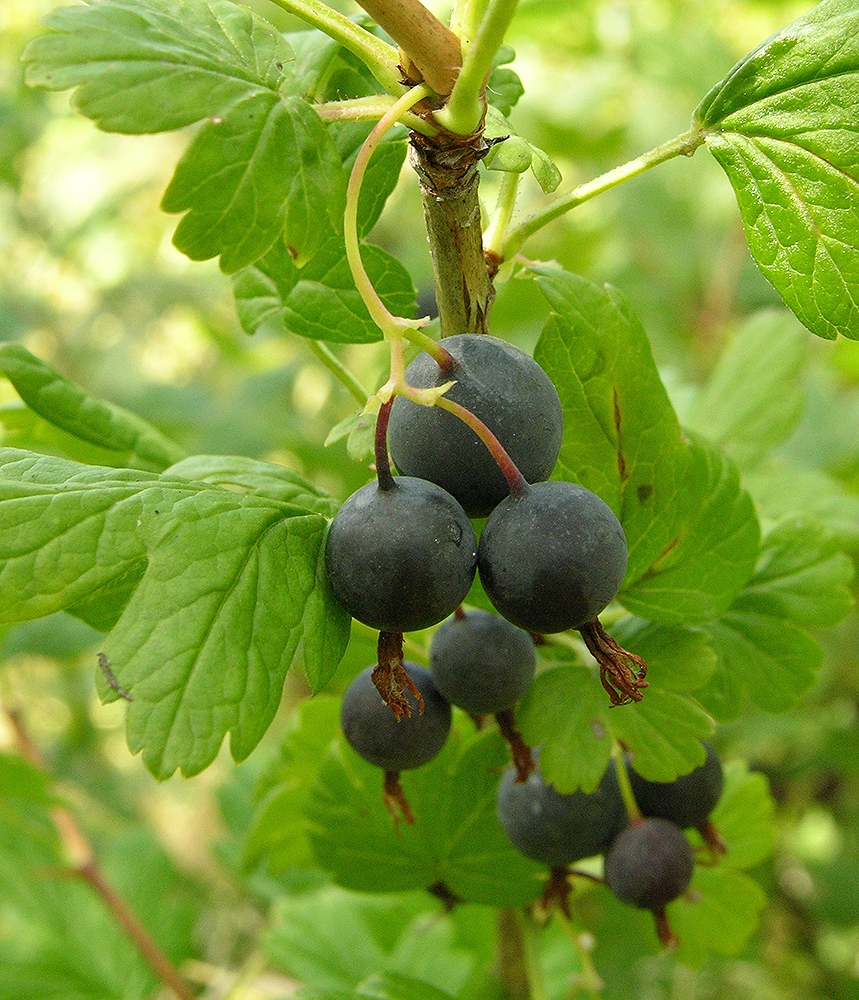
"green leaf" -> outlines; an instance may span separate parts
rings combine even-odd
[[[562,178],[559,170],[547,153],[517,134],[503,113],[491,105],[487,108],[485,135],[487,139],[495,141],[483,162],[486,169],[518,173],[522,173],[530,168],[545,193],[551,193],[558,187]]]
[[[854,575],[853,563],[839,548],[838,541],[814,517],[800,515],[783,519],[764,539],[756,573],[737,601],[738,607],[788,619],[801,625],[821,627],[836,624],[848,614],[853,605],[849,585]]]
[[[541,747],[540,758],[541,774],[564,794],[580,788],[589,793],[596,789],[606,770],[612,751],[612,741],[606,718],[607,696],[591,670],[582,666],[562,665],[539,673],[517,709],[517,724],[527,743],[533,747]]]
[[[324,124],[308,103],[294,96],[284,99],[268,91],[252,94],[204,124],[180,161],[161,204],[167,212],[187,212],[174,233],[174,245],[193,260],[204,260],[221,254],[220,268],[228,275],[254,263],[270,250],[282,233],[289,252],[299,266],[311,257],[329,233],[338,231],[345,201],[345,180],[337,151]]]
[[[109,453],[117,466],[161,471],[181,457],[182,450],[148,423],[129,411],[91,396],[18,344],[2,344],[0,348],[0,369],[30,409],[58,428]]]
[[[187,480],[227,487],[258,496],[264,497],[330,517],[334,516],[340,503],[317,488],[307,479],[284,466],[240,456],[196,455],[182,460],[166,470],[166,474]]]
[[[235,488],[299,508],[301,513],[312,512],[332,518],[340,504],[298,474],[282,466],[238,456],[194,456],[168,468],[167,474],[191,480]],[[334,596],[324,565],[324,544],[320,544],[317,556],[316,582],[306,601],[303,620],[304,636],[302,646],[304,671],[313,693],[317,693],[333,676],[349,641],[351,618]]]
[[[442,753],[427,765],[401,774],[401,783],[416,818],[414,825],[395,824],[382,799],[383,773],[362,760],[339,739],[328,752],[308,798],[306,810],[310,824],[309,835],[317,862],[341,886],[360,892],[391,892],[427,888],[440,882],[464,901],[509,906],[532,901],[540,895],[543,869],[516,852],[502,832],[494,809],[499,774],[508,762],[508,750],[495,730],[466,739],[455,729]]]
[[[744,481],[763,516],[776,520],[798,512],[818,518],[843,548],[853,550],[859,547],[859,497],[849,491],[836,479],[819,470],[805,468],[779,455],[744,475]]]
[[[759,886],[748,877],[732,869],[721,866],[714,868],[696,866],[692,882],[686,894],[668,906],[668,914],[672,927],[680,942],[676,954],[680,962],[699,968],[712,955],[735,955],[741,952],[758,925],[761,913],[767,901],[766,895]]]
[[[822,649],[805,627],[831,625],[841,620],[853,605],[847,585],[853,578],[853,565],[847,556],[837,550],[837,540],[813,518],[797,515],[777,524],[764,540],[756,573],[721,620],[707,625],[720,661],[712,681],[701,690],[700,698],[722,721],[737,717],[748,698],[769,711],[782,711],[792,706],[811,685],[822,660]]]
[[[277,761],[262,777],[260,783],[264,793],[255,813],[244,846],[242,864],[247,870],[263,861],[272,874],[279,874],[294,866],[310,867],[312,859],[305,831],[304,805],[308,792],[329,744],[339,730],[340,700],[322,695],[303,703],[293,715]]]
[[[709,440],[726,448],[728,454],[741,466],[755,465],[775,445],[784,440],[797,423],[804,405],[804,395],[798,379],[808,355],[807,336],[791,315],[782,311],[769,310],[756,313],[738,329],[728,347],[723,353],[706,386],[696,400],[686,423],[690,429],[706,436]]]
[[[708,621],[720,616],[751,575],[758,552],[759,528],[750,497],[742,490],[736,470],[726,458],[702,442],[690,444],[683,435],[655,366],[647,337],[630,304],[615,290],[554,268],[537,266],[538,283],[553,308],[534,353],[558,389],[564,412],[565,430],[556,475],[593,489],[621,519],[629,547],[629,566],[619,600],[631,611],[648,619],[675,623]]]
[[[525,91],[524,87],[517,73],[512,69],[505,67],[496,67],[491,72],[486,89],[487,101],[505,115],[509,115],[513,108]]]
[[[706,626],[719,658],[718,666],[711,681],[696,694],[703,704],[721,721],[726,722],[737,718],[742,712],[749,697],[758,706],[768,711],[784,711],[793,706],[805,691],[812,685],[823,658],[821,646],[804,630],[783,619],[738,608],[730,611],[719,620]]]
[[[840,333],[852,339],[859,338],[859,219],[855,207],[859,193],[859,165],[855,153],[855,109],[859,96],[859,13],[853,0],[825,0],[749,54],[705,97],[693,116],[693,129],[704,133],[708,146],[734,185],[750,248],[758,265],[802,323],[818,336],[833,339]]]
[[[393,898],[357,895],[329,886],[309,897],[283,897],[276,906],[273,925],[264,943],[269,958],[278,966],[311,988],[310,995],[427,1000],[456,995],[472,970],[475,959],[456,944],[452,922],[440,916],[429,896],[399,895]]]
[[[240,322],[246,331],[252,333],[262,329],[280,335],[288,332],[311,338],[343,343],[372,343],[382,339],[382,334],[371,318],[353,282],[346,258],[342,238],[336,237],[328,241],[302,269],[298,269],[280,241],[255,265],[240,272],[234,279],[234,290]],[[412,316],[415,308],[415,290],[408,272],[395,258],[378,248],[364,244],[362,255],[369,277],[386,306],[396,315]]]
[[[711,717],[692,700],[677,693],[650,686],[641,702],[612,709],[594,671],[584,667],[562,665],[539,674],[518,708],[517,723],[527,743],[540,747],[540,768],[545,779],[565,794],[581,788],[586,792],[593,791],[603,776],[612,752],[613,738],[624,742],[634,757],[636,770],[651,781],[669,781],[703,763],[704,755],[700,740],[711,735],[714,727]]]
[[[309,625],[304,613],[316,584],[320,551],[328,521],[323,516],[271,499],[168,476],[84,466],[6,449],[0,452],[0,605],[6,622],[36,617],[78,604],[113,586],[146,563],[103,650],[121,687],[132,695],[127,717],[128,742],[157,777],[167,777],[180,767],[186,774],[197,773],[212,762],[227,731],[236,760],[246,757],[264,733],[278,706],[285,674]],[[103,699],[119,697],[102,676],[99,685]]]
[[[79,879],[44,876],[59,869],[67,859],[14,829],[0,823],[0,896],[3,900],[4,932],[0,939],[0,996],[5,1000],[43,1000],[47,997],[79,1000],[147,1000],[157,989],[158,979],[98,897]],[[193,902],[193,889],[187,875],[180,876],[164,853],[143,830],[113,838],[100,852],[106,878],[121,894],[171,960],[179,965],[192,955],[190,930],[197,916]]]
[[[716,665],[717,657],[710,643],[708,633],[702,628],[649,622],[629,615],[617,623],[612,629],[612,635],[624,648],[633,650],[648,663],[648,677],[651,683],[656,682],[660,688],[676,691],[692,691],[702,686],[711,677]]]
[[[689,464],[686,471],[687,499],[695,499],[696,509],[685,514],[684,523],[675,526],[675,535],[652,565],[635,581],[627,580],[618,598],[632,612],[657,621],[694,623],[712,621],[724,612],[753,571],[759,548],[760,532],[752,500],[741,486],[738,472],[727,457],[713,447],[700,442],[688,446]]]
[[[90,5],[56,9],[44,19],[49,31],[29,43],[23,54],[28,84],[53,90],[76,88],[74,107],[106,131],[129,133],[157,132],[180,128],[210,116],[222,115],[240,102],[264,92],[276,94],[284,78],[284,67],[293,54],[284,37],[266,20],[227,0],[186,0],[180,6],[171,0],[104,0]]]
[[[386,135],[375,149],[365,172],[358,203],[358,235],[364,237],[372,230],[379,218],[386,202],[396,186],[401,173],[407,150],[407,141],[400,133],[402,129],[396,129]],[[331,126],[331,132],[342,160],[343,169],[348,177],[358,153],[373,126],[366,123],[341,123]]]
[[[495,53],[486,89],[487,100],[490,106],[497,109],[504,117],[508,116],[519,99],[524,93],[524,88],[517,73],[505,65],[514,62],[516,55],[515,51],[511,46],[502,44]]]
[[[722,795],[710,819],[729,849],[720,860],[719,865],[737,869],[744,869],[757,866],[772,853],[776,840],[776,833],[773,820],[775,809],[775,804],[770,794],[767,779],[763,774],[749,772],[747,765],[740,761],[727,761],[724,767],[725,780]]]
[[[624,706],[609,715],[612,733],[629,748],[636,771],[650,781],[669,782],[704,762],[705,753],[700,741],[712,735],[714,728],[713,720],[696,702],[675,692],[663,691],[651,686],[646,690],[644,699],[640,702]]]

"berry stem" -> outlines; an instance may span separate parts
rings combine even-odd
[[[380,490],[392,490],[396,488],[396,483],[391,471],[390,462],[387,449],[387,433],[391,410],[393,405],[394,397],[392,397],[382,404],[377,419],[375,434],[375,462],[378,485]]]
[[[465,422],[477,435],[485,445],[495,460],[508,483],[511,495],[516,496],[524,494],[528,488],[528,483],[509,455],[489,428],[469,410],[457,403],[448,399],[444,396],[440,396],[434,404],[447,410]]]
[[[525,742],[515,723],[515,712],[512,707],[494,714],[501,734],[510,747],[511,755],[516,772],[516,783],[526,782],[529,774],[535,770],[536,766],[530,748]]]
[[[646,681],[647,665],[643,659],[625,650],[606,632],[598,619],[581,625],[578,629],[589,651],[593,655],[600,667],[600,680],[614,707],[643,700],[641,689],[648,686]]]
[[[384,777],[384,788],[383,795],[385,804],[393,818],[394,824],[398,825],[401,820],[410,825],[414,823],[414,815],[400,783],[400,771],[386,771]]]
[[[383,115],[367,137],[357,155],[347,185],[344,219],[344,236],[347,259],[355,285],[372,319],[389,341],[401,340],[406,329],[416,329],[429,323],[428,317],[414,320],[394,316],[383,303],[364,267],[360,252],[360,240],[358,232],[358,205],[360,192],[366,169],[373,152],[387,132],[417,103],[431,93],[430,87],[422,84],[411,89],[396,101]]]
[[[404,338],[427,353],[436,361],[443,374],[449,374],[457,367],[454,359],[444,346],[419,330],[405,330]]]
[[[631,825],[640,822],[643,817],[636,801],[627,769],[625,755],[623,748],[618,742],[614,741],[612,754],[615,764],[616,775],[621,795]]]

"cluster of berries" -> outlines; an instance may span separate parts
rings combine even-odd
[[[703,765],[669,783],[651,782],[640,776],[628,762],[624,764],[638,812],[630,822],[613,761],[594,792],[562,794],[544,780],[538,768],[523,784],[517,781],[514,769],[507,769],[498,788],[497,807],[498,818],[509,840],[523,854],[546,865],[552,871],[546,891],[565,905],[570,865],[598,854],[604,854],[604,882],[620,901],[653,912],[660,941],[669,946],[674,940],[666,914],[666,905],[681,896],[690,885],[696,860],[693,849],[683,830],[696,827],[714,854],[725,849],[709,818],[722,793],[724,778],[721,762],[710,744],[704,744],[706,755]]]
[[[477,571],[490,601],[505,618],[530,633],[554,633],[592,623],[620,589],[627,565],[627,544],[621,525],[612,510],[590,490],[568,482],[546,481],[557,460],[563,435],[563,410],[555,387],[533,359],[508,343],[486,335],[463,335],[443,341],[450,362],[444,367],[427,355],[421,355],[406,369],[406,382],[415,389],[439,388],[453,381],[443,398],[473,417],[493,436],[499,447],[494,455],[472,428],[443,406],[418,405],[402,394],[395,397],[384,432],[377,436],[377,480],[348,497],[333,521],[326,544],[326,565],[335,596],[354,618],[381,631],[399,633],[429,628],[450,615],[465,599]],[[487,516],[478,546],[470,518]],[[403,476],[391,476],[386,447]]]

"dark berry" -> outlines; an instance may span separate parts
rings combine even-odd
[[[375,481],[361,488],[346,500],[331,524],[326,545],[326,569],[336,597],[352,617],[379,631],[406,632],[430,627],[450,615],[468,593],[475,574],[476,540],[470,521],[456,500],[436,485],[420,479],[396,477],[392,487],[382,488]]]
[[[482,610],[475,610],[446,620],[434,634],[430,648],[430,670],[438,688],[450,702],[473,714],[495,714],[513,706],[529,687],[534,677],[536,661],[534,644],[531,636],[499,616]]]
[[[546,374],[531,357],[512,345],[488,335],[466,334],[446,338],[442,344],[454,359],[454,369],[445,372],[428,354],[421,354],[406,368],[406,382],[417,388],[439,387],[453,380],[456,384],[445,395],[472,412],[494,433],[528,482],[539,482],[549,477],[557,460],[563,435],[563,415],[558,393]],[[438,407],[421,406],[401,396],[394,401],[388,431],[388,443],[393,461],[403,474],[431,480],[452,493],[471,517],[484,517],[510,492],[507,481],[483,442],[460,418]]]
[[[564,867],[584,858],[600,853],[626,824],[626,813],[612,762],[595,792],[588,793],[578,790],[568,794],[559,793],[553,786],[545,782],[538,767],[524,782],[517,781],[516,769],[508,768],[502,777],[497,796],[497,812],[500,823],[510,841],[521,853],[554,869]]]
[[[711,746],[705,743],[706,755],[705,763],[670,783],[651,782],[642,777],[630,766],[628,770],[635,799],[642,814],[647,817],[657,817],[671,821],[682,828],[703,826],[720,799],[724,782],[724,775],[721,762]]]
[[[436,689],[429,671],[407,660],[404,667],[424,699],[424,709],[421,715],[415,697],[407,692],[406,697],[410,704],[411,714],[398,719],[381,698],[371,678],[373,668],[369,667],[356,676],[345,692],[341,708],[341,727],[348,743],[362,758],[385,771],[397,772],[418,767],[433,759],[444,746],[451,727],[452,712],[450,704]]]
[[[622,901],[633,906],[658,912],[684,892],[690,883],[694,868],[694,855],[692,847],[680,828],[669,821],[651,817],[630,825],[615,838],[606,853],[604,871],[606,883],[613,894]]]
[[[627,546],[623,529],[613,512],[595,493],[569,482],[554,481],[534,484],[500,502],[487,520],[478,547],[478,568],[483,585],[493,605],[504,617],[527,632],[554,633],[577,627],[596,618],[619,591],[627,566]]]

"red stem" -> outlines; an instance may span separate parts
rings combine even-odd
[[[375,436],[375,456],[376,472],[379,489],[384,490],[394,489],[397,485],[391,472],[390,462],[387,449],[387,433],[391,410],[395,396],[386,402],[382,404],[377,420]]]
[[[436,405],[452,413],[468,425],[485,445],[495,460],[508,483],[511,495],[516,496],[524,494],[529,485],[527,481],[492,431],[482,421],[466,408],[442,395],[436,402]]]

